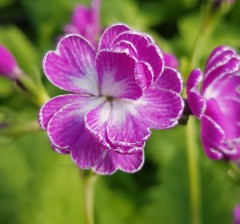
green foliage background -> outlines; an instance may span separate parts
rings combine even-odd
[[[12,138],[0,136],[0,223],[5,224],[70,224],[83,223],[83,200],[82,183],[79,177],[79,171],[68,156],[62,156],[57,154],[50,149],[46,134],[40,131],[35,133],[28,133],[24,135],[17,135]],[[133,175],[118,172],[112,176],[99,177],[96,189],[95,205],[96,224],[153,224],[157,223],[168,224],[190,224],[190,213],[188,171],[185,144],[184,127],[180,126],[170,130],[160,131],[154,131],[146,146],[146,155],[145,164],[141,171]],[[21,68],[36,80],[42,79],[51,96],[57,95],[60,91],[52,86],[42,74],[41,59],[47,50],[55,48],[57,38],[62,35],[62,27],[70,21],[71,13],[75,5],[82,3],[89,5],[89,1],[70,0],[0,0],[0,43],[8,47],[16,57]],[[102,0],[101,21],[104,27],[113,23],[120,22],[126,23],[135,29],[151,33],[163,50],[176,54],[183,67],[190,54],[199,27],[203,1],[195,0]],[[201,205],[203,224],[225,224],[232,223],[232,210],[236,204],[240,202],[240,186],[228,175],[230,167],[228,163],[219,161],[211,161],[205,156],[199,140],[197,151],[199,158],[200,180],[202,207]],[[32,105],[27,98],[18,94],[11,82],[0,77],[0,119],[7,119],[23,125],[30,121],[37,119],[38,108]],[[240,50],[240,2],[236,1],[234,6],[217,27],[215,31],[205,42],[201,49],[200,68],[212,49],[218,45],[230,45]],[[181,74],[185,77],[189,74]]]

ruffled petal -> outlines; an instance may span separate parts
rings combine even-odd
[[[206,64],[206,65],[204,73],[207,73],[207,71],[223,60],[228,61],[232,58],[236,56],[236,54],[235,50],[229,47],[225,46],[222,46],[215,48],[211,53]]]
[[[135,67],[135,78],[137,82],[141,87],[143,90],[149,88],[153,81],[153,72],[152,67],[146,62],[141,62],[143,61],[139,62],[138,62]]]
[[[107,51],[101,51],[97,57],[97,68],[99,77],[100,87],[100,92],[102,96],[109,97],[137,99],[142,95],[142,89],[137,83],[135,79],[134,69],[135,67],[135,60],[124,53],[119,53]]]
[[[224,156],[222,152],[219,149],[221,146],[225,136],[223,131],[219,125],[210,118],[207,116],[203,115],[201,121],[201,137],[203,146],[208,157],[215,160],[216,159],[220,159],[224,158]]]
[[[62,89],[68,91],[76,93],[81,93],[95,95],[97,96],[99,92],[98,89],[98,80],[96,71],[95,58],[96,53],[90,44],[83,38],[77,35],[69,35],[61,39],[58,46],[56,51],[52,51],[48,52],[44,59],[43,64],[44,71],[47,77],[53,84]]]
[[[85,128],[84,125],[84,115],[91,110],[95,108],[102,103],[103,103],[103,99],[99,98],[82,97],[81,99],[78,99],[78,101],[67,105],[60,110],[53,116],[49,122],[47,130],[51,142],[58,148],[69,148],[80,138],[83,133]]]
[[[101,174],[106,174],[110,175],[117,171],[117,169],[119,169],[123,171],[128,173],[132,173],[136,172],[142,168],[144,161],[144,154],[143,150],[136,151],[135,153],[129,154],[124,154],[118,153],[112,150],[108,150],[108,151],[103,160],[98,163],[93,169],[96,173]]]
[[[225,75],[237,72],[240,68],[240,61],[238,58],[232,57],[234,58],[224,58],[216,64],[213,66],[205,73],[202,88],[202,94],[206,95],[205,99],[207,96],[208,98],[208,94],[206,93],[205,92],[215,79],[216,80],[219,76],[223,76]]]
[[[58,147],[55,145],[50,141],[50,145],[53,150],[58,153],[61,154],[66,155],[64,154],[69,154],[70,153],[70,149],[68,148],[62,148]]]
[[[127,31],[122,33],[114,39],[113,44],[114,45],[123,40],[131,42],[135,47],[137,49],[138,55],[138,60],[141,61],[146,62],[150,64],[154,72],[154,75],[153,80],[155,80],[159,77],[163,70],[163,55],[160,49],[157,45],[151,43],[147,37],[142,33],[140,33],[133,31]]]
[[[192,112],[197,118],[201,118],[206,108],[206,103],[204,99],[199,92],[198,87],[199,84],[202,80],[202,73],[200,69],[197,69],[193,70],[188,79],[187,82],[186,86],[187,90],[187,95],[188,103]]]
[[[173,91],[177,93],[180,93],[182,90],[183,85],[183,81],[182,77],[178,71],[174,69],[169,67],[165,67],[164,71],[163,72],[159,78],[153,83],[153,86],[157,88],[160,88]]]
[[[85,121],[86,129],[93,135],[96,140],[100,142],[107,148],[111,148],[107,137],[107,125],[111,112],[111,106],[110,102],[105,102],[93,110],[89,112],[85,115]]]
[[[225,97],[225,96],[233,98],[239,98],[240,96],[240,76],[237,76],[239,75],[232,73],[228,73],[230,74],[223,74],[219,76],[214,80],[212,82],[207,88],[204,93],[204,97],[208,99],[213,98]]]
[[[123,153],[127,152],[129,153],[134,151],[139,149],[135,147],[142,147],[145,141],[147,140],[151,133],[148,126],[144,121],[147,116],[140,117],[136,108],[136,104],[138,101],[129,100],[125,100],[117,100],[112,102],[112,110],[107,127],[107,132],[109,140],[115,147],[115,150]]]
[[[102,35],[101,39],[100,40],[99,46],[99,50],[106,49],[107,49],[111,46],[114,39],[121,33],[125,31],[127,31],[131,29],[127,26],[123,24],[115,24],[106,29]]]
[[[135,108],[138,114],[138,118],[140,123],[144,123],[150,128],[159,129],[163,129],[170,128],[178,124],[178,120],[182,115],[184,104],[183,100],[180,95],[170,90],[162,89],[158,88],[154,88],[151,87],[144,93],[143,97],[136,102]]]
[[[65,95],[60,95],[51,99],[46,103],[42,106],[39,112],[38,118],[40,126],[45,130],[47,129],[47,126],[51,118],[52,118],[55,113],[68,104],[73,103],[73,102],[78,100],[79,99],[81,100],[82,97],[76,94],[69,94]]]
[[[95,140],[86,129],[83,129],[83,130],[80,137],[72,144],[71,149],[71,155],[72,159],[76,165],[82,169],[87,169],[92,168],[100,161],[104,158],[107,151],[99,142]]]

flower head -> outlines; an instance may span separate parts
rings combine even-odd
[[[237,205],[234,210],[234,220],[233,224],[240,224],[240,205]]]
[[[10,79],[15,80],[19,77],[19,70],[20,70],[18,66],[15,58],[8,49],[3,46],[0,45],[0,75],[4,76],[5,77]]]
[[[198,69],[193,70],[187,82],[187,96],[189,105],[193,114],[201,120],[201,133],[202,143],[206,153],[211,159],[236,159],[240,157],[240,97],[240,59],[235,50],[229,47],[222,46],[215,49],[210,55],[205,68],[204,74]],[[201,82],[201,88],[199,92],[198,86]]]
[[[87,7],[83,5],[77,5],[75,9],[72,16],[71,23],[65,26],[64,31],[68,34],[70,33],[75,34],[79,34],[86,38],[93,46],[97,46],[97,41],[100,35],[101,30],[100,25],[99,10],[100,12],[100,0],[92,0],[92,4],[90,8]]]
[[[144,160],[144,154],[143,149],[146,141],[150,135],[150,128],[163,129],[175,126],[181,116],[183,108],[183,101],[180,96],[182,85],[182,80],[179,73],[175,70],[164,66],[164,61],[161,51],[147,35],[133,31],[128,26],[121,24],[110,26],[102,35],[97,52],[83,37],[76,35],[68,35],[59,42],[57,50],[48,52],[44,59],[43,66],[46,75],[53,84],[62,89],[73,93],[54,97],[41,108],[39,115],[40,126],[47,131],[53,148],[57,152],[64,154],[71,154],[73,161],[82,169],[92,169],[99,174],[112,174],[118,169],[127,172],[135,172],[141,168]]]

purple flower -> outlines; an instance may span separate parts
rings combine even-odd
[[[150,128],[159,129],[171,128],[177,124],[183,109],[183,101],[180,95],[182,87],[182,78],[176,70],[164,66],[163,57],[161,51],[147,35],[133,31],[125,25],[119,24],[110,27],[102,34],[97,53],[85,38],[77,35],[68,35],[59,42],[57,50],[48,52],[44,59],[43,66],[46,76],[55,86],[73,93],[54,97],[41,108],[39,115],[40,126],[47,131],[53,148],[57,152],[64,154],[70,154],[74,162],[82,169],[92,169],[99,174],[112,174],[118,169],[127,172],[136,172],[142,167],[144,159],[143,149],[146,141],[150,135]]]
[[[71,23],[65,26],[64,31],[68,34],[70,33],[75,34],[79,34],[86,38],[93,46],[96,46],[101,31],[100,24],[99,12],[100,10],[100,0],[93,0],[92,2],[92,6],[89,8],[83,5],[77,5],[75,9],[72,16]]]
[[[240,205],[237,205],[234,210],[234,220],[233,224],[240,224]]]
[[[19,77],[20,73],[20,69],[18,66],[15,58],[8,49],[3,46],[0,45],[0,75],[4,76],[5,77],[10,79],[15,80]]]
[[[201,120],[201,137],[203,146],[207,155],[212,159],[236,159],[240,157],[240,97],[240,59],[235,50],[229,47],[221,46],[214,49],[210,55],[205,68],[204,74],[198,69],[193,70],[187,82],[187,94],[189,106],[194,115]],[[201,82],[201,88],[199,92],[198,86]]]

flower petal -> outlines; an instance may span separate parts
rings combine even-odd
[[[128,152],[128,153],[132,152],[138,148],[135,147],[142,147],[144,143],[150,135],[150,131],[147,125],[144,121],[145,117],[144,114],[144,118],[139,116],[135,103],[139,101],[127,100],[121,99],[123,100],[116,100],[112,102],[112,110],[110,118],[107,127],[107,131],[108,137],[110,141],[116,148],[115,150],[123,153]]]
[[[199,83],[202,81],[202,73],[200,69],[196,69],[192,71],[187,81],[187,86],[186,84],[187,90],[187,95],[188,103],[192,112],[197,118],[201,118],[201,117],[204,112],[206,108],[206,103],[204,99],[200,94],[198,88]]]
[[[160,49],[157,45],[150,43],[148,37],[146,37],[143,33],[139,33],[134,31],[127,31],[122,33],[114,39],[113,44],[114,45],[123,40],[131,42],[135,47],[137,49],[138,55],[138,60],[141,61],[146,62],[150,64],[154,72],[154,78],[152,79],[156,80],[159,77],[162,72],[163,68],[163,55]]]
[[[124,154],[118,153],[112,150],[108,150],[107,154],[106,155],[103,160],[98,163],[93,169],[96,173],[101,174],[106,174],[110,175],[117,171],[117,169],[119,169],[123,171],[128,173],[132,173],[136,172],[142,168],[144,161],[144,154],[143,150],[140,150],[135,152],[131,154]]]
[[[179,72],[178,71],[174,69],[169,67],[165,67],[163,72],[159,78],[153,83],[154,87],[159,88],[160,88],[173,91],[177,93],[180,93],[182,90],[183,84],[183,80]]]
[[[128,56],[127,54],[123,53],[110,52],[106,51],[101,51],[97,57],[97,68],[99,77],[100,87],[100,92],[102,96],[111,97],[137,99],[142,95],[142,90],[140,86],[136,82],[134,73],[135,63],[134,59]]]
[[[85,129],[84,124],[84,115],[89,111],[95,108],[103,102],[103,99],[99,98],[82,97],[77,101],[67,105],[60,110],[53,116],[49,122],[47,131],[51,142],[58,148],[71,148],[72,144],[78,140],[81,136]]]
[[[174,57],[176,56],[170,53],[163,52],[164,59],[165,65],[166,66],[172,68],[177,69],[179,65],[179,63],[176,57]]]
[[[221,159],[225,156],[223,154],[219,149],[219,147],[221,147],[222,142],[225,136],[224,137],[224,133],[220,126],[209,117],[204,115],[203,114],[201,121],[201,137],[203,146],[208,157],[215,160],[216,159]]]
[[[138,118],[140,123],[145,123],[149,128],[160,129],[164,129],[172,127],[178,124],[178,120],[182,115],[184,103],[180,95],[170,90],[155,88],[151,87],[146,91],[142,97],[136,104],[135,108],[138,113]]]
[[[236,54],[235,50],[229,47],[225,46],[221,46],[216,48],[211,52],[211,53],[208,59],[205,69],[205,73],[210,69],[223,60],[229,61],[232,58],[236,56]]]
[[[106,29],[102,35],[101,39],[100,40],[99,46],[99,50],[106,49],[107,49],[111,46],[114,39],[121,33],[125,31],[129,30],[131,29],[127,26],[123,24],[115,24]]]
[[[237,72],[240,68],[240,61],[239,59],[235,57],[236,58],[224,58],[216,64],[213,66],[205,73],[202,88],[202,92],[205,96],[205,92],[210,84],[216,79],[220,76],[221,76]]]
[[[141,62],[143,61],[139,62],[138,62],[135,67],[135,78],[137,82],[142,88],[142,89],[146,89],[149,88],[153,81],[153,72],[152,67],[146,62]]]
[[[70,153],[70,149],[68,148],[62,148],[58,147],[51,142],[50,141],[51,148],[56,152],[60,154],[64,154],[62,155],[69,154]]]
[[[40,126],[45,130],[47,129],[47,126],[50,120],[53,116],[55,113],[68,104],[72,103],[77,100],[82,98],[82,97],[76,94],[69,94],[65,95],[60,95],[51,99],[41,107],[38,118]]]
[[[53,84],[62,89],[68,91],[76,93],[82,93],[87,94],[98,95],[98,81],[96,72],[95,59],[95,51],[85,39],[77,35],[69,35],[63,38],[62,38],[58,45],[57,50],[48,52],[45,58],[43,63],[44,71],[47,77]]]
[[[85,121],[86,129],[93,135],[96,140],[100,142],[107,148],[111,148],[108,141],[107,136],[106,129],[108,121],[110,116],[111,110],[111,106],[110,102],[105,102],[93,110],[92,110],[85,115]]]
[[[77,140],[77,141],[72,144],[71,149],[71,155],[72,159],[76,165],[82,169],[88,169],[93,167],[100,161],[104,158],[107,151],[99,142],[94,139],[86,129],[83,129],[82,134]]]

